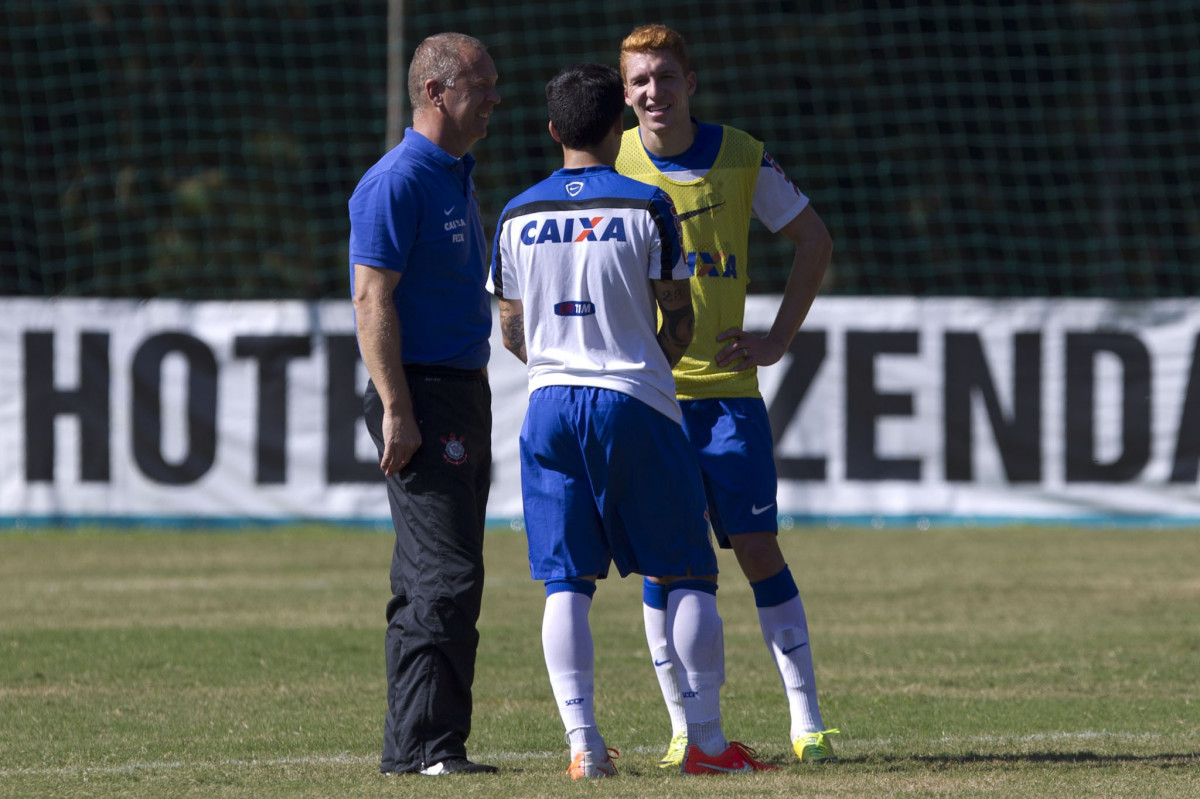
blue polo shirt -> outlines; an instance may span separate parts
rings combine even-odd
[[[487,269],[486,244],[471,172],[476,160],[469,154],[457,159],[409,127],[402,141],[364,174],[348,203],[351,225],[349,256],[352,293],[355,263],[392,270],[402,275],[393,297],[401,328],[403,363],[477,369],[486,366],[490,353],[489,340],[492,316],[486,285]]]

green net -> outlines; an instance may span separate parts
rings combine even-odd
[[[186,2],[4,1],[0,86],[4,101],[0,286],[4,293],[248,298],[344,296],[347,229],[346,200],[356,178],[378,155],[383,141],[386,43],[379,2]]]
[[[688,36],[700,87],[691,104],[698,118],[735,125],[755,134],[807,195],[834,235],[835,251],[826,293],[1161,297],[1200,294],[1200,47],[1200,4],[1178,0],[775,2],[422,2],[403,3],[403,62],[421,37],[455,29],[485,40],[498,66],[502,99],[486,139],[476,145],[478,190],[489,229],[507,199],[557,166],[560,157],[545,129],[543,86],[558,68],[577,59],[615,62],[619,41],[635,24],[664,21]],[[387,114],[388,3],[339,0],[210,2],[9,0],[2,5],[0,184],[0,293],[212,297],[346,297],[347,195],[384,146]],[[754,291],[781,291],[791,261],[787,246],[755,224],[749,266]]]

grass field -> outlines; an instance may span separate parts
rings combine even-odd
[[[669,735],[640,626],[640,584],[635,578],[602,583],[593,608],[601,731],[620,753],[620,779],[577,784],[565,778],[566,750],[540,654],[541,587],[527,579],[523,536],[506,530],[490,533],[471,755],[502,767],[498,777],[381,777],[377,768],[383,697],[382,637],[390,535],[307,528],[240,532],[0,532],[0,797],[552,797],[594,795],[625,797],[945,796],[956,797],[1200,796],[1200,531],[1122,529],[794,530],[781,538],[807,605],[825,721],[844,732],[835,742],[840,763],[814,768],[792,763],[782,693],[757,628],[751,595],[728,557],[719,599],[725,627],[729,678],[723,694],[726,732],[785,768],[778,773],[699,779],[664,773],[653,766]]]

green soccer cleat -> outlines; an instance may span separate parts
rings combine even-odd
[[[680,767],[683,761],[685,753],[687,749],[687,735],[685,731],[674,734],[668,749],[663,757],[658,763],[658,768]]]
[[[826,736],[836,734],[840,734],[840,730],[833,729],[823,731],[807,733],[796,738],[793,742],[793,749],[799,759],[802,763],[810,763],[833,762],[837,759],[832,750],[831,743]]]

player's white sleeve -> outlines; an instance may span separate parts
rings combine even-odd
[[[497,238],[497,245],[499,249],[501,278],[502,284],[502,295],[504,299],[518,300],[522,299],[522,289],[519,266],[516,255],[510,246],[512,227],[509,222],[505,222],[500,235]]]
[[[756,183],[752,206],[752,213],[774,234],[803,211],[809,203],[809,199],[796,187],[770,155],[764,151],[763,163]]]

